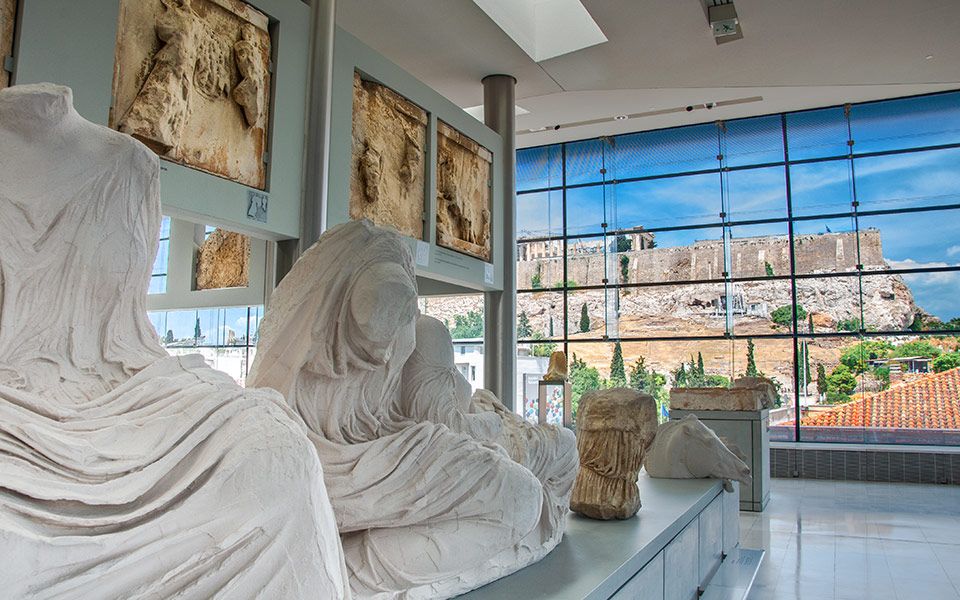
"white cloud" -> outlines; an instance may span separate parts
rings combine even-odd
[[[960,253],[960,245],[955,245],[947,249],[947,255],[952,257]]]

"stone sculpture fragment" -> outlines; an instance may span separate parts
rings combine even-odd
[[[565,353],[559,350],[552,353],[549,360],[547,373],[540,379],[543,381],[567,381],[567,362]]]
[[[691,410],[756,411],[773,406],[778,396],[775,387],[770,379],[761,377],[743,377],[734,381],[733,388],[704,387],[700,388],[672,388],[670,392],[670,405],[672,409]]]
[[[110,126],[135,137],[164,158],[259,189],[265,189],[266,169],[264,161],[267,141],[270,80],[269,66],[271,47],[267,17],[241,0],[121,0],[120,6]]]
[[[487,149],[442,121],[438,121],[437,143],[438,147],[437,170],[437,244],[489,262],[490,259],[490,180],[492,153]]]
[[[4,598],[317,598],[350,598],[335,520],[323,484],[321,465],[302,425],[276,391],[239,388],[229,376],[208,367],[200,355],[167,356],[145,312],[146,290],[158,244],[160,210],[158,157],[130,137],[84,120],[73,108],[71,90],[49,83],[0,90],[0,383],[0,587]]]
[[[247,287],[249,283],[250,246],[251,242],[249,236],[217,228],[211,233],[199,248],[197,266],[196,289],[200,290],[236,287]]]
[[[750,485],[752,481],[749,467],[729,449],[724,444],[714,431],[709,428],[693,415],[688,415],[682,419],[665,422],[658,427],[653,442],[647,452],[644,461],[644,466],[650,477],[671,478],[723,478],[725,490],[732,492],[733,487],[729,480],[738,481],[744,485]]]
[[[417,357],[417,290],[412,253],[399,234],[362,219],[331,228],[303,254],[275,291],[260,327],[257,357],[247,378],[247,385],[279,389],[295,412],[301,416],[324,467],[326,483],[341,534],[351,590],[356,598],[445,598],[460,594],[513,572],[543,557],[560,540],[562,513],[549,511],[544,505],[557,502],[540,477],[554,478],[551,465],[541,473],[523,466],[545,458],[531,442],[519,447],[490,441],[514,435],[514,424],[501,417],[503,434],[489,417],[473,419],[486,405],[464,411],[463,385],[449,375],[446,352],[422,347]],[[404,389],[408,395],[405,404],[414,417],[401,414]],[[424,416],[454,424],[461,432],[444,423],[428,420]],[[558,484],[556,494],[570,494]],[[431,406],[431,400],[448,406]]]
[[[631,517],[642,507],[637,484],[639,470],[643,464],[645,452],[653,441],[657,430],[657,409],[653,397],[628,388],[587,391],[580,399],[577,418],[577,442],[580,464],[569,507],[574,511],[595,519],[626,519]]]
[[[423,240],[425,152],[427,112],[387,87],[372,81],[365,81],[355,71],[353,87],[353,112],[349,216],[353,219],[367,218],[380,225],[392,226],[404,235]]]

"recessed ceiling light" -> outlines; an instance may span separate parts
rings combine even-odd
[[[545,60],[608,41],[580,0],[473,0],[516,44],[536,62]]]
[[[614,117],[614,120],[620,121],[627,120],[629,116],[625,115],[618,115]]]
[[[930,60],[934,58],[934,56],[932,55],[927,55],[923,58],[926,60]]]

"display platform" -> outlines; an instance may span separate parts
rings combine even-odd
[[[650,478],[641,470],[639,482],[642,507],[636,516],[622,521],[597,521],[570,512],[564,540],[542,561],[460,597],[469,600],[490,600],[506,598],[539,599],[681,599],[697,598],[699,589],[706,589],[725,557],[736,554],[739,544],[739,492],[723,493],[720,480],[705,479],[681,480]]]

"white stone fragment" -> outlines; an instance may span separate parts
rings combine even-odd
[[[728,491],[733,491],[733,487],[729,480],[735,480],[745,485],[750,485],[752,481],[749,467],[724,445],[716,433],[701,422],[692,414],[681,419],[668,421],[659,425],[652,444],[647,451],[644,461],[644,466],[650,477],[669,478],[719,478],[724,480],[724,488]]]
[[[0,513],[0,594],[5,598],[349,598],[335,523],[322,481],[321,467],[300,423],[275,391],[241,389],[226,375],[208,368],[200,356],[167,357],[145,313],[147,284],[158,243],[160,211],[157,157],[130,137],[86,121],[73,109],[71,90],[49,83],[0,90]]]

